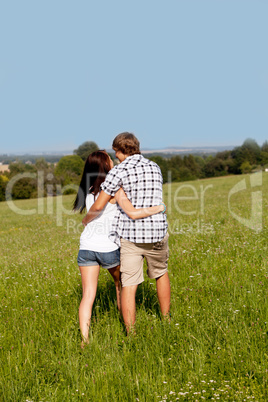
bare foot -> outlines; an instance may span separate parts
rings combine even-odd
[[[162,316],[164,321],[169,322],[170,324],[171,320],[171,315],[172,314],[168,313]]]
[[[89,343],[89,340],[88,339],[86,340],[82,340],[81,343],[81,347],[82,351]]]
[[[136,335],[136,330],[135,325],[127,329],[127,336],[130,337],[135,337]]]

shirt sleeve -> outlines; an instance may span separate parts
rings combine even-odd
[[[115,167],[111,170],[110,170],[106,177],[104,182],[100,185],[101,189],[102,190],[107,194],[113,196],[115,195],[122,185],[122,181],[120,175],[120,171],[116,168],[118,167]]]

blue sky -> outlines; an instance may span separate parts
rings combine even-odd
[[[241,145],[246,138],[253,138],[261,145],[268,137],[268,54],[267,49],[268,27],[267,21],[268,5],[267,0],[181,0],[89,1],[48,0],[42,1],[1,1],[0,10],[0,153],[72,150],[85,141],[93,140],[102,148],[109,148],[115,135],[123,131],[133,131],[140,140],[142,148],[159,148],[175,146]]]

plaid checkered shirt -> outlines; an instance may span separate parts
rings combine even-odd
[[[136,208],[141,208],[159,205],[162,201],[162,187],[163,181],[161,171],[158,165],[139,154],[135,154],[126,158],[123,162],[113,168],[107,175],[105,180],[101,185],[101,189],[109,195],[114,196],[117,191],[122,187],[128,198]],[[119,206],[112,225],[112,230],[109,237],[113,241],[120,246],[120,237],[135,243],[154,243],[163,239],[167,231],[167,220],[165,214],[159,213],[142,219],[132,220]]]

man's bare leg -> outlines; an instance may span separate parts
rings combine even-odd
[[[135,297],[138,285],[135,285],[131,286],[126,286],[122,288],[121,293],[121,310],[126,328],[128,334],[134,330],[136,315],[136,308]]]
[[[169,317],[170,305],[170,283],[168,273],[167,271],[165,274],[160,277],[156,279],[157,294],[162,314],[165,317]]]

